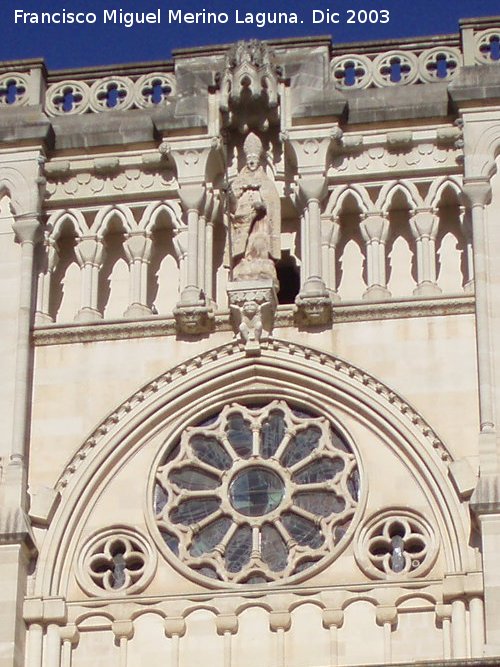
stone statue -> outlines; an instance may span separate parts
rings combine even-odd
[[[230,242],[229,247],[233,268],[233,280],[238,282],[271,279],[277,289],[278,285],[276,270],[273,259],[278,260],[281,254],[280,239],[280,199],[274,183],[267,175],[261,164],[263,149],[261,140],[252,132],[246,139],[243,147],[246,160],[246,164],[231,184]]]

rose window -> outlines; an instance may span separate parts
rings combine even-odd
[[[353,519],[359,497],[359,474],[355,456],[347,441],[327,419],[292,407],[282,401],[275,401],[263,407],[246,407],[236,404],[228,405],[218,414],[196,426],[186,428],[178,442],[161,461],[155,475],[154,508],[156,524],[169,557],[173,555],[189,568],[204,576],[224,582],[265,583],[300,574],[319,563],[323,565],[338,553]]]

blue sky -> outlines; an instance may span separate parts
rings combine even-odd
[[[267,39],[312,35],[331,35],[334,42],[341,43],[363,40],[389,39],[458,32],[458,18],[499,15],[500,11],[500,0],[308,0],[248,0],[245,4],[227,0],[56,0],[48,2],[32,0],[2,0],[3,29],[0,44],[0,61],[26,58],[43,57],[50,69],[169,59],[172,49],[221,43],[242,39],[256,38]],[[14,21],[15,9],[30,12],[91,12],[97,15],[97,22],[92,25],[41,25]],[[194,12],[203,10],[228,13],[229,20],[226,24],[210,25],[168,23],[168,9]],[[154,12],[160,10],[161,24],[137,25],[130,28],[103,22],[104,9],[128,12]],[[238,8],[240,20],[248,12],[295,12],[302,23],[294,24],[268,25],[259,29],[255,24],[237,24],[234,17]],[[389,21],[385,23],[348,22],[359,10],[372,11],[371,17],[375,19],[377,15],[384,20],[381,10],[389,11]],[[312,9],[339,13],[340,22],[337,26],[327,22],[314,24],[312,20]],[[363,20],[365,16],[362,11],[358,16]]]

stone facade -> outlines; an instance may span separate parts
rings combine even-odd
[[[335,46],[322,37],[178,51],[171,62],[48,73],[40,60],[0,65],[0,206],[1,342],[0,667],[191,666],[206,662],[223,667],[316,667],[375,664],[497,664],[500,659],[500,445],[496,427],[500,409],[500,173],[500,18],[462,21],[459,35],[401,42]]]

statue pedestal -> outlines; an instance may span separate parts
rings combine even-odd
[[[273,279],[263,279],[234,282],[229,283],[227,288],[232,322],[236,335],[245,345],[245,351],[248,356],[258,356],[260,352],[260,343],[271,335],[274,323],[274,318],[277,306],[277,296]]]

